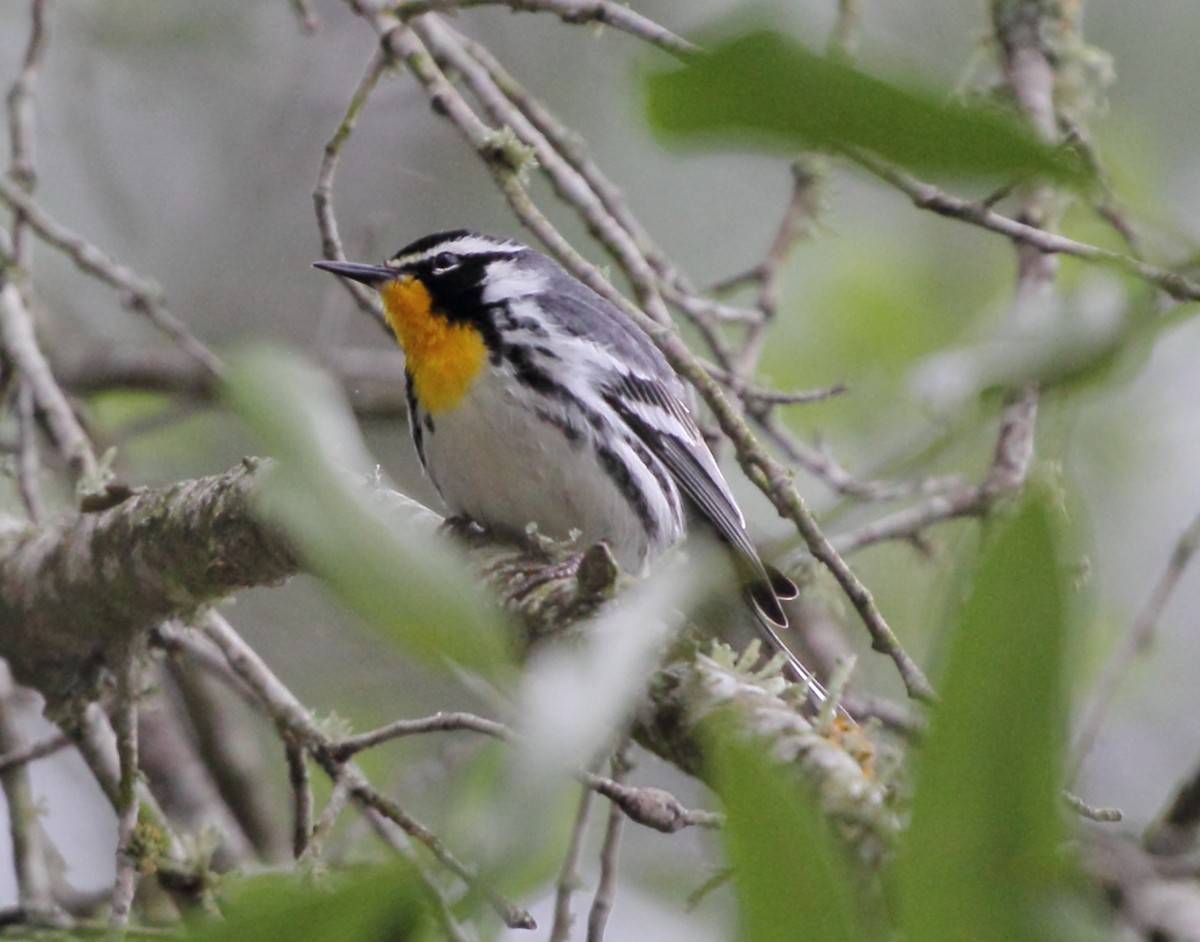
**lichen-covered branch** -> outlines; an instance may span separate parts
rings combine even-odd
[[[15,528],[0,535],[0,648],[21,682],[39,689],[58,712],[95,694],[99,679],[122,668],[145,635],[168,619],[182,617],[240,588],[277,583],[295,573],[302,565],[285,537],[256,514],[256,496],[269,467],[249,459],[225,474],[142,492],[103,513],[81,515],[52,526]],[[882,788],[863,772],[871,747],[859,731],[819,731],[817,723],[801,715],[800,699],[786,699],[779,673],[757,675],[699,654],[684,643],[656,677],[634,732],[647,748],[702,778],[704,725],[715,717],[775,744],[776,755],[815,783],[824,807],[842,817],[871,822],[868,830],[877,836],[895,830],[882,803]],[[515,546],[495,543],[476,530],[457,534],[467,544],[471,561],[489,583],[526,646],[580,624],[615,594],[621,576],[604,545],[569,553],[552,545]],[[402,512],[408,525],[427,529],[434,540],[442,519],[428,510],[414,515],[411,501],[389,491],[379,493],[380,513]]]
[[[51,526],[14,528],[0,535],[0,652],[10,663],[17,681],[39,689],[53,706],[90,697],[105,669],[122,665],[136,640],[166,618],[181,615],[243,587],[276,583],[296,570],[295,556],[282,536],[262,524],[252,509],[252,496],[260,476],[260,462],[248,461],[225,474],[142,492],[103,512],[78,515]]]

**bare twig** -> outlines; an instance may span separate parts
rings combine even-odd
[[[232,668],[255,692],[283,735],[302,745],[331,777],[344,776],[351,795],[361,806],[373,809],[397,825],[407,834],[427,849],[439,863],[469,886],[476,887],[479,879],[469,868],[457,859],[434,832],[409,814],[397,803],[379,793],[353,764],[337,762],[330,753],[333,743],[314,721],[306,708],[244,641],[227,621],[215,611],[209,611],[202,621],[202,632],[224,652]],[[535,923],[528,914],[510,902],[484,890],[493,907],[510,928],[533,928]]]
[[[1131,256],[1078,241],[996,213],[978,202],[954,196],[931,184],[922,181],[866,151],[848,151],[850,158],[868,171],[907,195],[918,208],[984,228],[1005,236],[1017,244],[1029,246],[1043,253],[1067,255],[1124,271],[1153,285],[1177,300],[1200,300],[1200,283],[1182,274],[1147,263]]]
[[[315,34],[319,29],[321,24],[318,16],[312,6],[310,0],[288,0],[291,7],[304,33],[311,35]]]
[[[99,467],[88,438],[56,380],[37,342],[31,315],[16,285],[9,281],[0,281],[0,333],[5,347],[45,414],[57,447],[63,456],[74,480],[95,485]]]
[[[349,784],[344,774],[339,774],[334,777],[332,791],[307,843],[298,859],[300,866],[310,866],[321,857],[324,847],[350,797]]]
[[[1072,765],[1070,781],[1074,781],[1094,745],[1117,690],[1135,661],[1150,647],[1163,612],[1177,585],[1200,545],[1200,513],[1180,536],[1173,549],[1166,567],[1118,648],[1111,656],[1093,689],[1091,698],[1081,720],[1072,751]]]
[[[114,810],[119,814],[123,808],[121,795],[123,770],[118,745],[118,736],[108,717],[97,703],[91,703],[64,720],[64,732],[69,736]],[[167,841],[166,856],[174,861],[182,858],[182,844],[169,823],[159,804],[139,776],[133,775],[133,782],[136,790],[141,822],[158,831]]]
[[[8,119],[11,161],[10,177],[27,192],[33,192],[37,179],[36,156],[36,85],[49,37],[48,21],[50,0],[33,0],[30,4],[30,32],[19,72],[10,88],[6,99]],[[27,270],[30,262],[30,253],[26,238],[27,224],[24,213],[17,209],[11,227],[12,255],[16,263]]]
[[[38,205],[12,180],[0,175],[0,200],[21,214],[41,239],[62,251],[83,271],[126,294],[126,304],[132,310],[144,316],[170,337],[174,342],[214,375],[221,375],[223,368],[220,358],[194,336],[186,326],[167,308],[160,287],[114,260],[88,240],[60,224]]]
[[[573,920],[570,903],[572,894],[579,888],[578,866],[591,809],[593,792],[590,787],[584,786],[581,790],[576,815],[555,888],[555,900],[553,921],[548,942],[568,942]]]
[[[1064,801],[1071,810],[1086,819],[1102,823],[1115,823],[1123,820],[1123,813],[1118,809],[1092,806],[1074,794],[1064,791],[1062,795]]]
[[[626,785],[618,777],[606,778],[589,772],[584,779],[596,792],[606,797],[629,818],[635,822],[664,833],[672,833],[688,827],[716,828],[720,826],[723,819],[719,813],[687,808],[673,795],[665,790],[653,787],[634,787]]]
[[[832,538],[840,553],[848,555],[876,543],[891,540],[920,540],[924,531],[936,524],[952,519],[986,516],[999,504],[1020,490],[1033,459],[1033,436],[1038,398],[1033,387],[1019,392],[1001,416],[992,463],[979,485],[967,485],[950,478],[946,480],[947,490],[933,494],[920,503],[880,518]]]
[[[7,805],[13,862],[19,904],[26,912],[47,915],[53,913],[55,906],[48,856],[48,838],[43,828],[25,762],[4,762],[8,757],[31,751],[25,744],[14,714],[14,687],[7,665],[0,660],[0,750],[4,750],[0,762],[0,780]]]
[[[257,729],[246,722],[238,701],[257,711],[260,704],[242,681],[233,674],[221,653],[208,644],[207,659],[198,656],[195,650],[184,650],[170,641],[186,630],[175,621],[153,633],[152,642],[171,648],[173,655],[164,659],[164,666],[178,696],[178,702],[194,735],[194,760],[201,765],[217,794],[209,803],[219,802],[233,818],[231,825],[222,826],[222,831],[242,833],[262,861],[273,862],[285,859],[290,849],[288,829],[270,778],[274,770],[269,763],[271,758],[263,749]]]
[[[285,745],[285,753],[292,796],[292,846],[294,858],[298,859],[305,854],[312,831],[312,814],[313,796],[306,761],[305,751],[299,742],[288,740]]]
[[[393,8],[395,14],[403,19],[410,19],[425,13],[488,5],[501,5],[513,12],[546,12],[555,14],[568,23],[599,23],[633,35],[674,55],[682,57],[698,52],[697,47],[644,16],[620,4],[606,0],[401,0]]]
[[[751,414],[767,438],[777,447],[784,457],[840,495],[859,501],[884,502],[908,497],[934,495],[951,491],[964,484],[958,476],[938,476],[919,478],[911,481],[859,480],[841,465],[828,446],[821,443],[811,446],[798,441],[774,411],[752,410]],[[834,538],[833,543],[843,555],[848,553],[839,538]]]
[[[16,407],[18,423],[19,451],[17,458],[17,481],[22,500],[30,520],[36,524],[45,518],[45,508],[39,481],[40,464],[35,417],[35,395],[32,387],[27,381],[21,380],[16,391]]]
[[[0,773],[25,765],[53,754],[72,744],[70,739],[64,733],[56,733],[19,748],[12,748],[0,756]]]
[[[778,309],[780,281],[784,266],[798,240],[810,237],[820,205],[821,172],[812,160],[800,158],[792,163],[792,191],[780,222],[763,259],[747,276],[758,288],[756,306],[762,313],[762,318],[748,328],[735,364],[735,375],[744,378],[751,375],[761,355],[768,330],[773,323]],[[760,396],[758,403],[766,405]]]
[[[466,730],[504,740],[510,738],[511,732],[505,725],[470,713],[460,712],[440,712],[432,716],[413,720],[399,720],[378,729],[334,742],[329,747],[330,755],[338,761],[345,761],[363,750],[397,738],[427,733]]]
[[[600,877],[589,912],[586,938],[587,942],[601,942],[614,904],[617,890],[620,842],[625,815],[615,800],[610,806],[606,828],[600,854]],[[627,776],[630,768],[625,757],[626,747],[622,746],[613,756],[611,783],[619,789],[625,787],[622,780]]]
[[[138,785],[140,772],[138,754],[138,729],[137,716],[141,666],[138,658],[131,658],[118,675],[117,701],[114,713],[114,724],[120,773],[117,794],[118,829],[116,855],[116,874],[110,911],[110,926],[122,931],[129,921],[139,863],[134,848],[134,838],[139,816]]]
[[[187,718],[181,715],[174,698],[155,690],[162,678],[161,663],[150,664],[149,694],[138,713],[138,730],[140,775],[158,797],[164,811],[182,832],[188,834],[210,833],[216,838],[211,845],[211,865],[223,872],[254,862],[254,848],[245,831],[218,789],[211,768],[184,724]]]
[[[327,259],[345,260],[344,252],[334,210],[333,183],[343,147],[353,131],[360,113],[381,78],[394,61],[384,48],[380,48],[371,59],[350,100],[335,132],[326,144],[313,197],[319,231],[321,235],[323,257]],[[346,279],[339,279],[355,301],[358,308],[371,316],[382,326],[385,322],[375,293],[357,282]]]

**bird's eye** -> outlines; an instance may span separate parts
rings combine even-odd
[[[432,269],[434,273],[441,274],[451,271],[459,266],[460,260],[459,256],[449,252],[441,252],[434,257],[432,263]]]

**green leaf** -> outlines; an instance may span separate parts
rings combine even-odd
[[[905,855],[898,869],[903,885],[903,920],[908,942],[1047,940],[1053,937],[1045,922],[1063,878],[1060,765],[1065,735],[1064,653],[1067,631],[1064,575],[1057,555],[1052,506],[1040,495],[1032,495],[988,535],[953,636],[941,685],[942,700],[932,718],[928,738],[919,756],[912,819]]]
[[[816,808],[799,783],[773,761],[763,745],[725,734],[716,740],[713,757],[717,786],[727,818],[722,833],[734,874],[742,927],[741,938],[755,942],[794,942],[798,939],[812,939],[824,942],[863,942],[873,936],[865,930],[853,894],[854,881],[825,830]]]
[[[685,565],[665,566],[611,602],[586,624],[576,626],[569,641],[535,649],[521,676],[513,713],[514,741],[506,757],[502,780],[489,806],[490,822],[476,832],[474,844],[488,860],[483,876],[509,896],[528,892],[559,866],[578,799],[578,773],[606,755],[621,738],[683,616],[681,612],[697,591],[710,567],[701,547],[690,547]]]
[[[1023,126],[997,110],[952,103],[933,93],[907,90],[859,71],[843,62],[814,54],[787,36],[761,29],[715,45],[682,66],[649,74],[645,80],[649,121],[665,137],[758,147],[774,145],[791,149],[816,148],[824,149],[865,148],[888,160],[920,172],[942,172],[1010,178],[1036,174],[1074,185],[1084,184],[1088,175],[1079,161],[1038,141]]]
[[[337,598],[375,630],[408,653],[442,666],[448,661],[493,677],[509,661],[505,630],[497,608],[487,596],[476,574],[436,529],[436,522],[415,503],[405,514],[395,509],[403,500],[386,501],[368,491],[373,466],[339,390],[323,374],[293,356],[277,350],[263,350],[234,357],[226,383],[227,397],[262,447],[279,462],[264,487],[264,510],[295,542],[309,569],[321,577]]]
[[[259,942],[271,939],[285,939],[291,942],[341,942],[345,940],[393,940],[401,942],[426,938],[433,918],[427,889],[422,885],[411,863],[402,860],[389,866],[353,869],[318,884],[309,878],[281,875],[258,876],[236,882],[223,909],[223,922],[204,925],[185,936],[197,942]]]

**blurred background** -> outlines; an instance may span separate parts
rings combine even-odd
[[[321,251],[310,198],[323,151],[376,44],[373,33],[336,1],[319,0],[320,30],[306,37],[285,1],[111,1],[54,7],[48,53],[38,87],[38,199],[55,217],[163,287],[173,309],[199,337],[222,352],[266,340],[320,356],[340,348],[392,349],[377,326],[352,308],[338,284],[309,266]],[[794,430],[823,442],[861,478],[956,470],[976,477],[988,465],[993,430],[961,365],[1004,340],[1015,256],[1004,239],[914,209],[903,196],[851,169],[833,166],[817,236],[799,247],[788,267],[780,317],[763,363],[763,378],[786,390],[848,383],[847,395],[787,412]],[[1040,471],[1062,489],[1064,510],[1079,537],[1080,635],[1073,678],[1080,703],[1167,564],[1176,540],[1200,508],[1200,322],[1185,318],[1121,358],[1102,377],[1047,398],[1040,427]],[[457,20],[579,133],[656,239],[699,285],[743,272],[762,257],[789,195],[788,161],[755,155],[682,152],[657,143],[643,120],[636,76],[665,57],[620,32],[567,26],[552,18],[481,8]],[[1085,39],[1111,57],[1116,76],[1104,115],[1089,128],[1118,195],[1152,258],[1171,265],[1192,257],[1200,230],[1200,144],[1193,46],[1200,8],[1186,0],[1144,5],[1098,0],[1086,6]],[[460,226],[523,236],[484,168],[414,83],[398,72],[383,79],[346,149],[334,188],[348,257],[377,260],[424,233]],[[246,594],[226,613],[317,715],[338,714],[360,730],[394,718],[474,705],[467,691],[405,664],[355,627],[308,579]],[[1200,757],[1190,717],[1200,714],[1196,612],[1200,607],[1200,575],[1191,570],[1164,613],[1156,642],[1130,675],[1074,790],[1091,803],[1120,807],[1135,828],[1149,821]],[[221,408],[143,392],[95,395],[85,412],[100,443],[115,445],[122,478],[149,485],[222,472],[253,448]],[[903,5],[863,0],[858,62],[875,74],[952,90],[977,80],[987,27],[985,4],[911,0]],[[683,841],[702,851],[705,837],[665,837],[631,827],[614,932],[626,917],[646,935],[725,938],[729,924],[720,896],[685,916],[682,901],[709,876],[709,857],[679,853]],[[164,340],[56,253],[38,247],[36,277],[44,344],[61,364],[165,348]],[[934,529],[928,558],[902,545],[873,548],[851,559],[909,649],[928,664],[953,586],[951,559],[977,525],[965,522]],[[68,877],[81,889],[110,882],[115,828],[110,811],[79,761],[65,753],[30,766],[48,831],[68,857]],[[1058,285],[1067,315],[1083,323],[1109,323],[1150,295],[1109,272],[1064,260]],[[460,796],[416,787],[457,760],[427,744],[405,744],[366,759],[380,782],[393,776],[418,810],[437,821]],[[415,469],[402,417],[363,426],[378,461],[413,494],[434,501]],[[685,36],[740,10],[736,2],[641,0],[636,8]],[[833,0],[805,0],[756,8],[822,49],[833,23]],[[25,3],[0,4],[0,85],[16,73],[28,26]],[[901,696],[890,662],[869,653],[857,619],[843,618],[867,688]],[[755,530],[778,549],[788,547],[788,529],[740,475],[730,473]],[[815,480],[799,477],[800,488],[834,533],[878,511],[845,506]],[[545,210],[593,261],[606,261],[543,183],[533,184]],[[964,429],[929,465],[896,464],[917,443],[955,426]],[[667,782],[692,804],[705,804],[703,792],[646,757],[634,780]],[[1070,211],[1066,231],[1082,239],[1116,246],[1112,233],[1083,210]],[[15,901],[10,854],[0,845],[0,907]],[[286,777],[281,756],[269,756],[285,802]],[[31,703],[28,732],[49,730]]]

